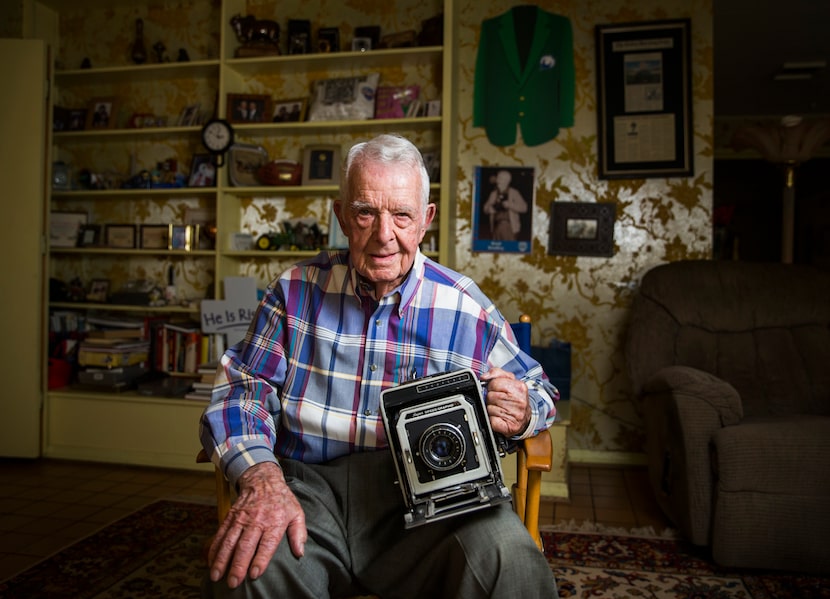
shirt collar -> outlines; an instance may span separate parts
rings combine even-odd
[[[412,267],[400,285],[385,297],[397,297],[399,315],[402,315],[405,310],[412,302],[419,290],[425,269],[425,257],[418,248]],[[373,299],[373,284],[363,278],[349,261],[350,278],[357,299],[368,298]]]

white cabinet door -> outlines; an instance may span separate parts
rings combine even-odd
[[[46,90],[47,80],[45,43],[39,40],[0,39],[0,132],[0,359],[0,457],[35,457],[40,455],[40,420],[42,400],[43,322],[43,263],[42,238],[45,206]]]

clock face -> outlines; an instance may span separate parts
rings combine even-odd
[[[227,121],[220,119],[210,120],[203,128],[202,133],[202,140],[204,145],[210,152],[218,154],[223,153],[233,144],[233,131],[230,125]]]

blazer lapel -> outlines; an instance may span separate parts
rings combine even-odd
[[[522,68],[519,59],[518,47],[516,43],[515,28],[512,10],[506,12],[500,20],[499,33],[508,63],[517,80],[521,81],[523,77]]]

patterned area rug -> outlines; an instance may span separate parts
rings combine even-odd
[[[804,575],[766,573],[755,571],[735,571],[717,567],[696,547],[681,540],[669,538],[651,538],[600,533],[581,533],[542,530],[542,535],[546,556],[556,576],[560,597],[600,598],[723,599],[830,599],[830,579]]]
[[[141,509],[0,584],[0,599],[197,599],[204,570],[204,546],[215,529],[215,507],[176,501],[159,501]],[[605,532],[569,532],[544,530],[542,534],[548,559],[557,579],[561,597],[663,599],[830,599],[830,579],[803,576],[729,572],[715,567],[692,547],[676,539],[635,537]]]

